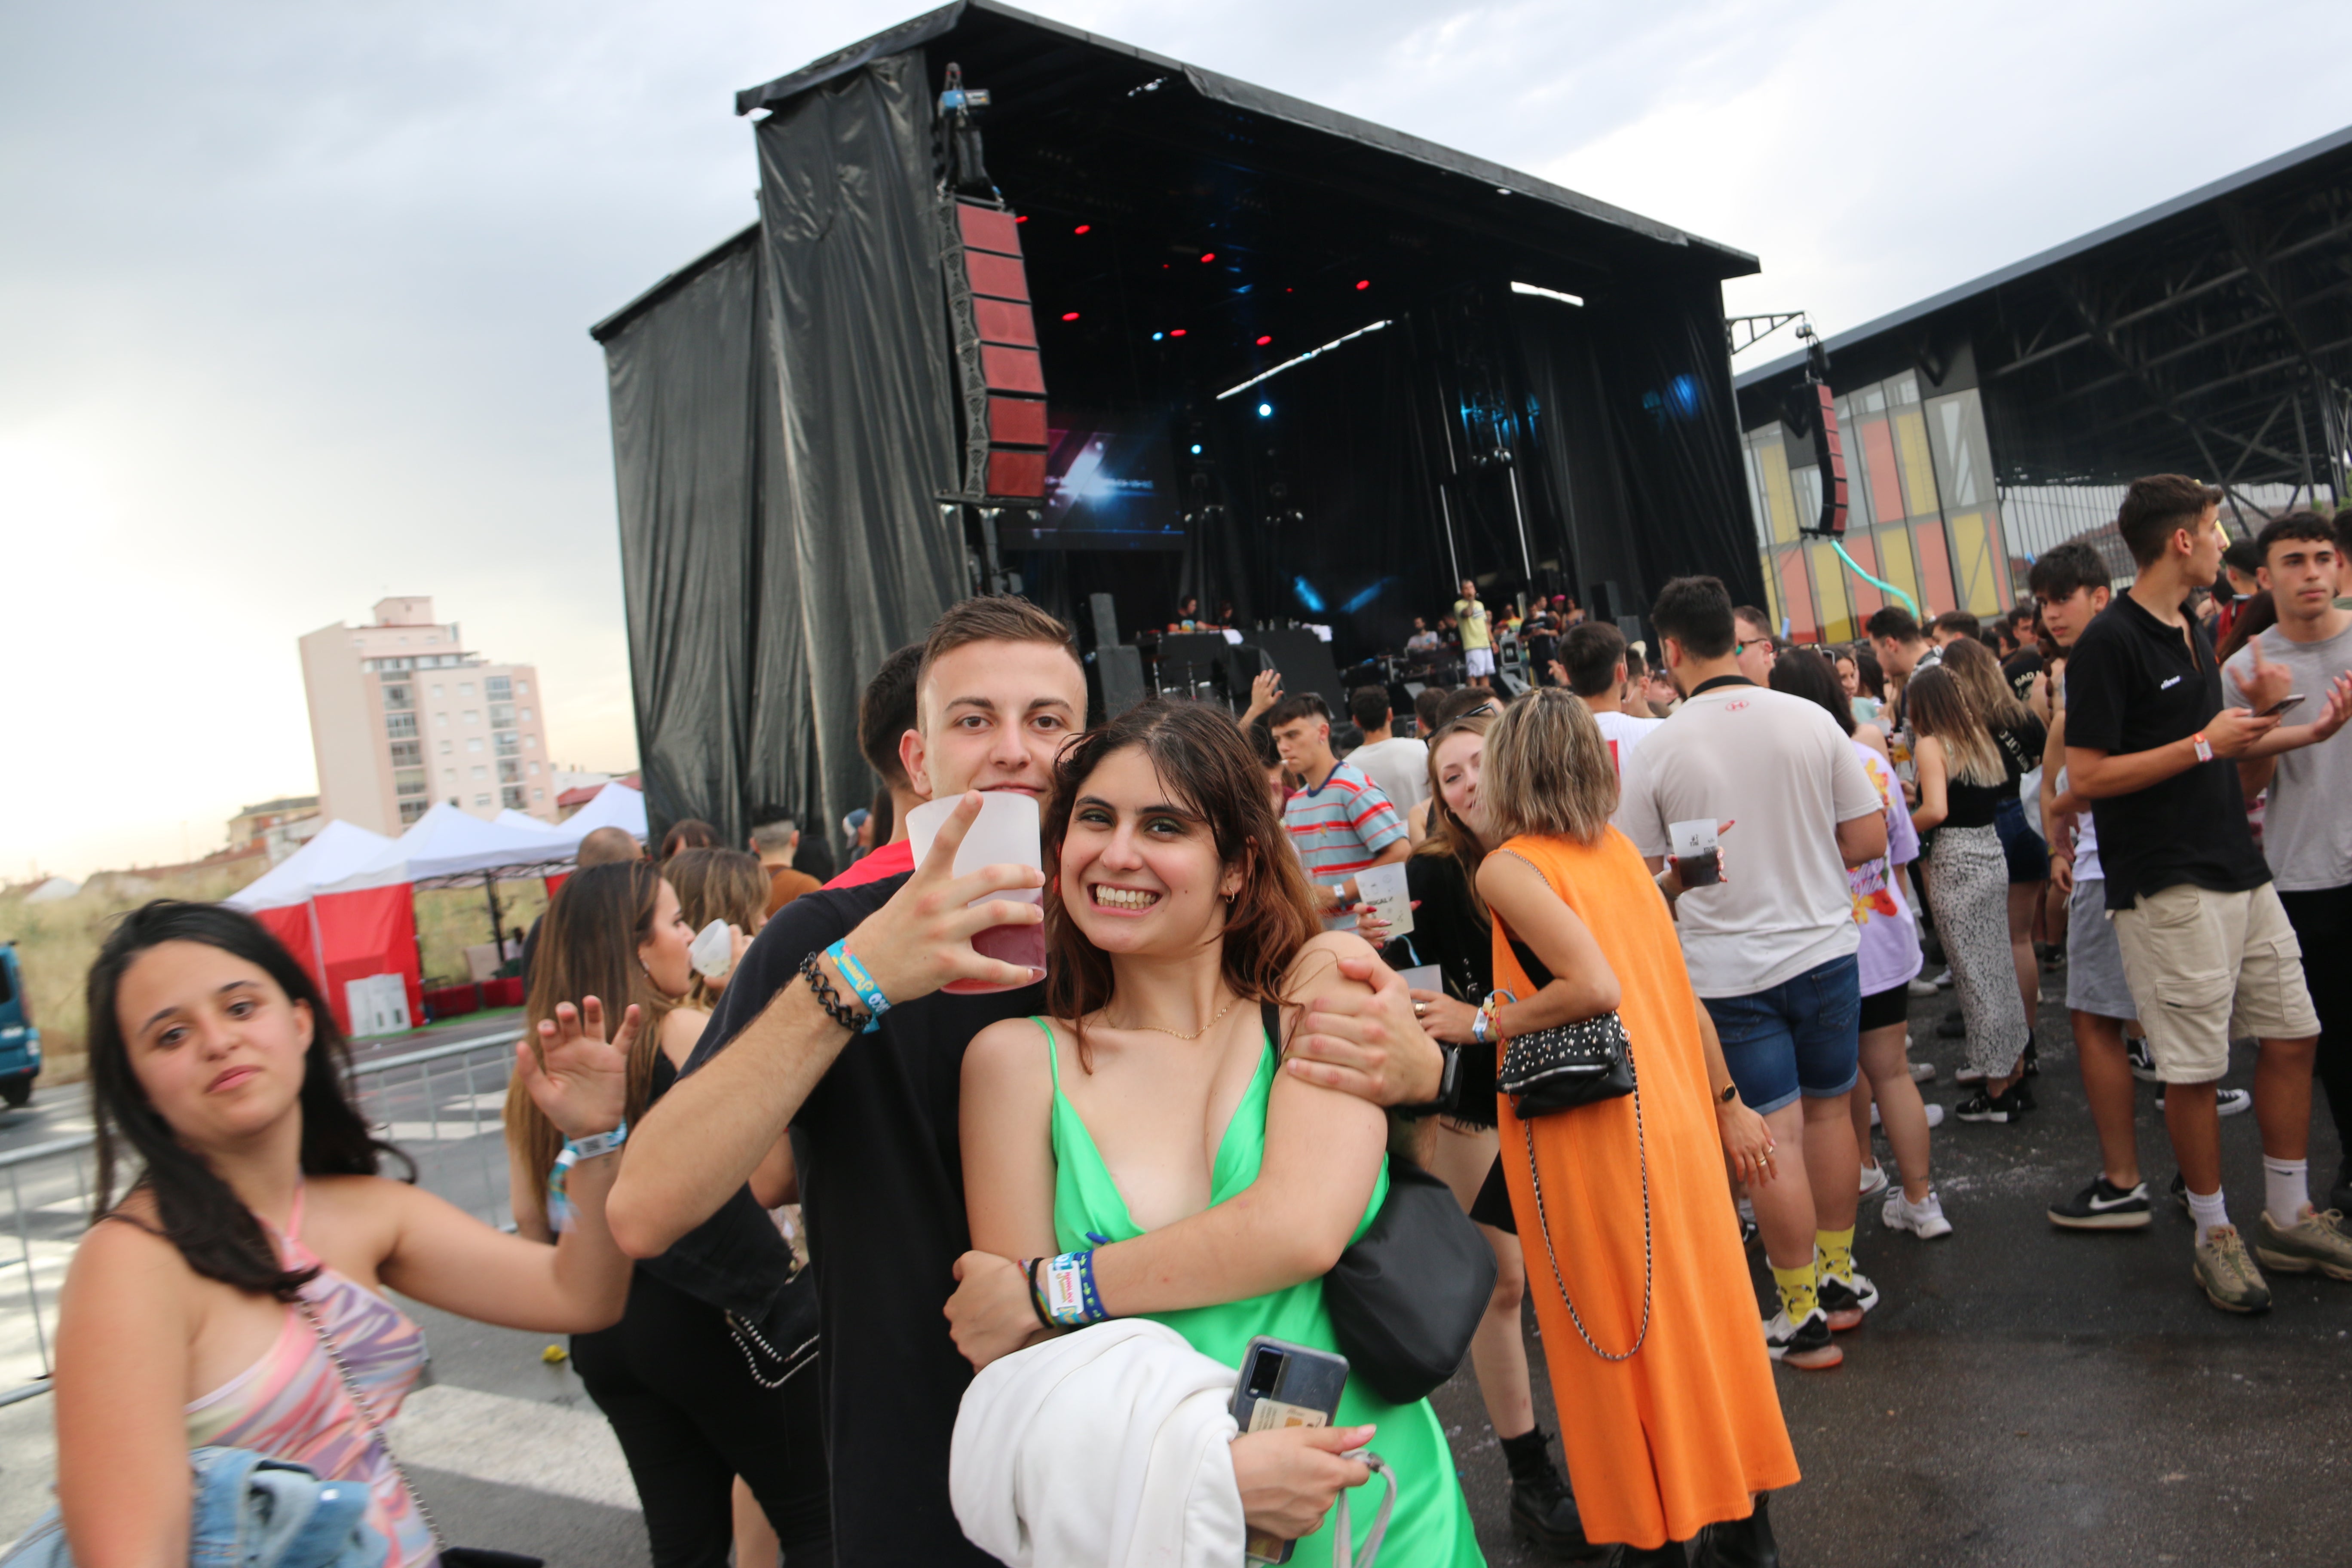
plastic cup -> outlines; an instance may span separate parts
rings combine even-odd
[[[1671,850],[1680,880],[1685,889],[1714,885],[1721,880],[1717,819],[1709,817],[1669,824]]]
[[[992,791],[982,793],[982,809],[959,848],[952,872],[963,876],[994,864],[1018,863],[1043,870],[1039,805],[1034,797],[1015,792]],[[1042,925],[992,926],[972,938],[973,950],[982,955],[1031,969],[1033,984],[1045,973],[1045,941]],[[926,862],[940,829],[963,799],[958,795],[913,808],[907,816],[910,847],[918,867]],[[1019,988],[974,981],[955,981],[942,989],[959,994],[994,993]],[[996,900],[1037,903],[1042,889],[1018,889],[991,894],[974,903]]]

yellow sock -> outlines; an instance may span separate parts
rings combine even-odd
[[[1820,1276],[1851,1282],[1853,1275],[1853,1248],[1854,1227],[1849,1226],[1838,1231],[1817,1230],[1817,1268]]]
[[[1771,1268],[1783,1310],[1791,1325],[1801,1323],[1815,1310],[1817,1300],[1814,1266],[1809,1264],[1786,1270],[1776,1266]]]

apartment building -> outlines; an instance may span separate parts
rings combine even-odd
[[[558,816],[539,679],[532,665],[495,661],[463,647],[458,623],[436,622],[431,597],[393,597],[376,603],[372,623],[355,627],[337,623],[299,638],[319,782],[320,816],[395,836],[441,800],[487,820],[507,808],[552,823]]]

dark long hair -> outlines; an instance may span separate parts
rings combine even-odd
[[[664,876],[650,860],[637,858],[579,870],[564,881],[548,909],[534,953],[531,982],[525,1004],[525,1026],[535,1041],[538,1023],[554,1018],[557,1005],[595,996],[604,1004],[605,1030],[617,1031],[630,1004],[640,1006],[640,1029],[626,1063],[625,1115],[632,1123],[641,1118],[648,1103],[663,1021],[677,1004],[656,990],[636,952],[650,934]],[[562,1149],[563,1137],[531,1099],[521,1074],[509,1079],[503,1116],[508,1144],[524,1153],[540,1205],[544,1208],[547,1176]]]
[[[1496,721],[1492,712],[1479,711],[1461,715],[1439,726],[1427,743],[1427,777],[1430,805],[1428,837],[1412,852],[1415,857],[1450,858],[1456,862],[1469,894],[1469,903],[1481,928],[1491,929],[1491,918],[1476,885],[1476,875],[1487,849],[1473,828],[1444,802],[1437,752],[1444,742],[1456,733],[1470,733],[1484,738]]]
[[[1769,672],[1769,685],[1773,690],[1808,700],[1823,708],[1850,739],[1857,729],[1850,700],[1845,696],[1832,659],[1822,656],[1811,647],[1791,647],[1780,653]]]
[[[1301,948],[1321,930],[1304,875],[1269,798],[1262,765],[1229,715],[1198,703],[1154,699],[1130,709],[1067,747],[1055,763],[1054,786],[1041,826],[1046,863],[1056,867],[1077,792],[1104,760],[1129,748],[1140,748],[1180,806],[1189,808],[1209,828],[1221,863],[1240,868],[1242,882],[1228,907],[1223,930],[1222,969],[1226,985],[1246,1001],[1282,1002],[1284,978]],[[1080,1064],[1091,1070],[1083,1019],[1108,1004],[1116,989],[1111,957],[1088,941],[1069,917],[1055,872],[1045,891],[1045,933],[1050,954],[1046,1005],[1051,1014],[1074,1020]]]
[[[90,970],[86,985],[89,1068],[96,1122],[98,1173],[93,1223],[113,1213],[118,1173],[133,1153],[142,1168],[129,1191],[146,1190],[154,1202],[161,1231],[195,1273],[237,1289],[289,1300],[319,1269],[287,1270],[259,1221],[201,1155],[182,1144],[137,1078],[117,1008],[120,985],[131,964],[149,949],[173,941],[209,946],[260,968],[291,1002],[308,1008],[313,1031],[298,1100],[300,1116],[299,1167],[304,1175],[376,1174],[383,1153],[414,1168],[404,1154],[373,1135],[350,1095],[348,1047],[331,1011],[310,975],[278,940],[247,913],[222,905],[159,899],[126,915],[109,935]]]
[[[2226,663],[2258,635],[2275,626],[2278,620],[2274,599],[2270,590],[2265,589],[2249,597],[2242,603],[2229,632],[2216,650],[2217,661]]]

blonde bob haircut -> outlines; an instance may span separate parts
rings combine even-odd
[[[1496,843],[1522,835],[1567,837],[1585,845],[1596,842],[1608,828],[1620,795],[1616,769],[1591,711],[1568,690],[1547,687],[1529,693],[1508,706],[1487,735],[1481,773],[1481,798]]]

